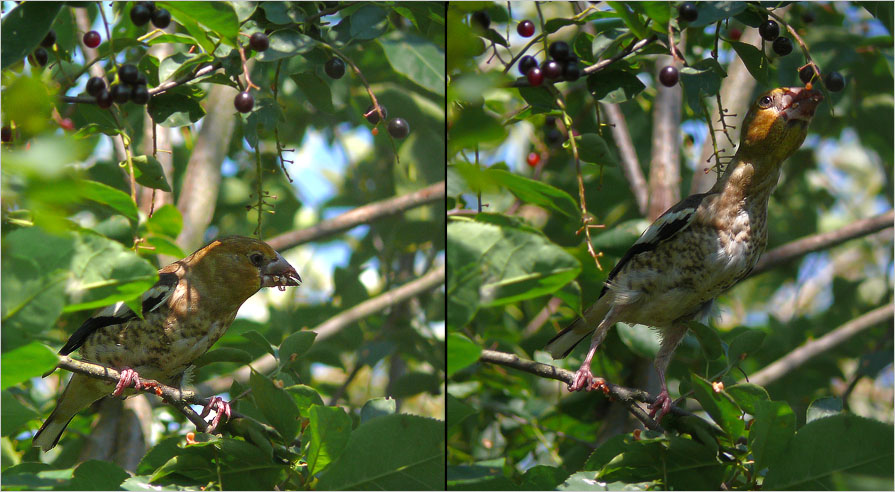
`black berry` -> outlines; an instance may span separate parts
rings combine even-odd
[[[698,16],[698,10],[695,4],[691,2],[685,2],[678,7],[679,19],[688,22],[692,22],[696,20]]]
[[[559,77],[562,73],[562,68],[558,62],[554,60],[548,60],[541,63],[540,70],[542,71],[543,75],[550,79],[555,79]]]
[[[123,84],[115,84],[110,87],[111,98],[115,103],[122,104],[128,101],[131,97],[132,92],[132,88],[127,86]]]
[[[538,64],[536,59],[533,56],[527,55],[521,58],[518,63],[518,68],[521,74],[526,75],[530,69],[536,67]]]
[[[804,84],[808,84],[812,79],[815,73],[814,68],[810,65],[803,67],[799,72],[799,78]]]
[[[44,47],[38,47],[34,52],[34,58],[38,65],[43,66],[47,65],[48,59],[48,53]]]
[[[146,86],[144,85],[137,85],[133,90],[131,96],[131,101],[135,103],[140,105],[144,105],[149,102],[151,96],[150,95]]]
[[[379,114],[375,109],[375,107],[372,103],[367,109],[365,113],[367,115],[366,120],[370,123],[374,125],[380,121]],[[380,104],[380,108],[384,118],[388,118],[388,115],[386,107]]]
[[[671,66],[667,66],[660,70],[659,79],[662,84],[667,87],[672,87],[678,83],[679,77],[679,72],[675,67]]]
[[[153,12],[152,11],[151,20],[152,23],[156,28],[163,29],[169,26],[171,21],[171,14],[165,9],[158,9]]]
[[[151,20],[152,12],[148,7],[141,3],[139,3],[133,7],[130,12],[130,17],[132,21],[135,25],[140,26],[144,25]]]
[[[831,72],[826,74],[824,78],[824,84],[830,92],[839,92],[844,88],[845,82],[843,77],[840,73],[836,72]]]
[[[568,62],[563,69],[563,76],[566,81],[573,81],[577,80],[580,76],[580,69],[578,64],[574,62]]]
[[[389,133],[393,138],[402,139],[408,136],[409,132],[409,126],[406,121],[400,118],[394,118],[388,121],[387,129]]]
[[[49,48],[53,46],[56,41],[56,35],[55,31],[51,29],[46,35],[44,39],[40,42],[41,46]]]
[[[759,26],[759,32],[762,38],[767,41],[773,41],[779,37],[780,29],[778,23],[772,20],[768,20]]]
[[[247,113],[251,111],[254,105],[254,99],[252,95],[248,92],[241,92],[236,95],[234,102],[234,105],[237,110],[242,113]]]
[[[147,84],[147,80],[146,76],[142,72],[138,72],[137,78],[134,84],[136,86],[144,86]]]
[[[785,37],[778,37],[773,43],[772,47],[775,53],[776,53],[780,56],[785,56],[792,52],[793,46],[792,42],[789,38]]]
[[[472,14],[472,25],[478,28],[483,31],[488,30],[491,21],[490,16],[487,12],[483,11],[478,11]]]
[[[517,32],[520,36],[525,37],[529,37],[533,35],[535,31],[535,27],[532,21],[528,20],[524,20],[517,25]]]
[[[543,81],[543,73],[539,68],[535,67],[529,70],[526,75],[528,81],[531,86],[535,87],[540,86]]]
[[[269,45],[269,39],[267,35],[262,32],[256,32],[251,35],[250,40],[250,45],[252,49],[258,52],[262,52],[268,49]]]
[[[2,140],[2,142],[10,142],[12,138],[12,131],[10,127],[8,126],[3,126],[0,130],[0,140]]]
[[[337,57],[333,57],[327,61],[324,67],[325,73],[330,77],[334,79],[338,79],[342,77],[345,73],[345,65],[344,61]]]
[[[125,64],[120,67],[118,72],[119,80],[125,83],[130,84],[136,84],[138,78],[139,72],[136,66],[132,64]]]
[[[561,41],[557,41],[550,44],[548,50],[550,57],[556,60],[561,61],[567,61],[571,53],[569,46],[566,42]]]
[[[546,141],[549,145],[554,146],[558,144],[562,141],[562,134],[559,129],[555,128],[550,128],[552,129],[548,130],[545,136]]]
[[[91,77],[88,81],[86,85],[86,90],[89,95],[96,96],[102,91],[106,89],[106,85],[104,79],[100,77]]]
[[[155,11],[156,7],[154,1],[140,1],[136,3],[136,5],[145,7],[147,9],[151,12]]]
[[[96,31],[89,31],[83,35],[83,42],[87,47],[91,48],[95,48],[100,45],[101,39],[100,34]]]
[[[97,105],[101,108],[105,109],[111,107],[113,100],[111,93],[107,89],[102,89],[96,96]]]

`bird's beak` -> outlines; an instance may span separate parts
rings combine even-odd
[[[283,292],[287,286],[298,286],[303,282],[301,278],[294,268],[278,253],[276,260],[263,267],[261,272],[262,276],[261,287],[276,287]]]
[[[783,103],[783,113],[785,121],[797,120],[810,121],[817,107],[823,99],[822,93],[817,90],[800,87],[784,88]]]

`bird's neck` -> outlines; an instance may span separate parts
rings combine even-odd
[[[715,184],[711,191],[720,194],[723,201],[733,204],[738,203],[742,207],[766,207],[769,198],[779,179],[781,168],[778,162],[768,162],[764,159],[738,152],[727,166],[725,171]]]

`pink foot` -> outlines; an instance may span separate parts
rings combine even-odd
[[[134,389],[140,390],[142,386],[137,372],[130,368],[126,368],[120,372],[120,378],[111,396],[117,397],[121,395],[127,387],[133,385]]]
[[[216,395],[203,410],[203,411],[200,415],[203,419],[208,415],[213,408],[217,412],[206,432],[211,434],[215,430],[221,419],[222,415],[226,415],[228,420],[231,418],[231,405]]]
[[[657,397],[655,401],[649,406],[650,412],[650,417],[658,416],[656,419],[657,423],[670,411],[672,401],[666,389],[663,389]]]
[[[590,387],[593,383],[594,377],[588,368],[582,366],[575,374],[573,382],[568,387],[569,392],[582,390]]]

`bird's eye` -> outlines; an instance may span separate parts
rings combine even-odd
[[[260,267],[263,261],[263,256],[259,253],[254,253],[250,255],[250,259],[253,264],[253,265],[258,266]]]
[[[763,108],[768,108],[771,104],[772,100],[770,96],[763,96],[759,101],[759,106]]]

